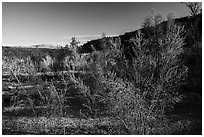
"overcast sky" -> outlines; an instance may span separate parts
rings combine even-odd
[[[12,2],[3,2],[2,7],[2,24],[3,34],[2,32],[3,40],[3,45],[25,46],[29,46],[33,44],[58,44],[63,46],[70,43],[70,38],[74,36],[83,43],[87,41],[92,39],[99,38],[104,31],[109,36],[123,34],[128,31],[133,31],[140,27],[145,17],[150,13],[151,9],[155,9],[161,13],[165,16],[170,12],[174,12],[177,18],[178,17],[188,16],[188,10],[184,4],[178,3],[160,3],[156,2],[152,3],[148,2],[142,3],[137,2],[133,3],[66,3],[40,3],[42,2],[36,3],[31,2],[27,3],[21,2],[16,3]]]

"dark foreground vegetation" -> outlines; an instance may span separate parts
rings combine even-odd
[[[202,21],[201,14],[176,20],[169,15],[166,22],[162,22],[162,16],[155,13],[146,19],[143,25],[143,29],[114,38],[109,38],[105,37],[97,41],[99,46],[104,46],[100,49],[91,44],[86,48],[92,49],[86,54],[82,54],[86,44],[82,48],[78,48],[78,42],[73,38],[69,48],[55,49],[41,49],[3,48],[3,91],[2,128],[3,134],[63,134],[100,134],[104,135],[109,134],[170,134],[202,134],[202,55],[202,32],[201,34]]]

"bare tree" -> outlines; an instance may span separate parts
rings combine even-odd
[[[152,10],[150,14],[147,16],[146,17],[144,20],[143,24],[142,25],[143,29],[144,28],[152,26],[155,26],[159,24],[163,21],[163,17],[159,12],[155,12],[155,10]]]
[[[166,17],[167,21],[170,21],[174,19],[175,18],[175,14],[173,12],[169,12],[171,13],[168,13]]]
[[[201,9],[201,2],[184,2],[184,3],[189,9],[190,15],[193,16],[194,16],[200,13]]]

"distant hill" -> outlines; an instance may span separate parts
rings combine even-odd
[[[198,32],[199,35],[198,38],[199,39],[203,38],[202,37],[202,14],[199,14],[194,17],[184,17],[175,19],[175,24],[179,25],[180,26],[184,26],[186,32],[186,36],[185,40],[186,46],[187,46],[191,45],[193,41],[192,40],[192,35],[189,33],[193,32],[191,31],[192,27],[191,25],[192,23],[196,25],[199,31]],[[93,40],[86,42],[88,43],[83,44],[79,50],[80,53],[87,53],[92,52],[92,50],[91,46],[93,46],[95,49],[100,51],[101,50],[104,48],[102,42],[103,44],[103,39],[95,39],[97,40]],[[125,42],[131,39],[131,38],[135,36],[135,35],[138,30],[134,30],[136,31],[126,32],[125,34],[113,37],[110,37],[114,40],[115,40],[119,37],[121,40],[121,44],[122,44],[126,46],[129,46],[125,44],[127,43]],[[144,37],[148,37],[148,35],[150,35],[148,30],[150,29],[148,28],[142,28],[140,31],[146,36]],[[165,21],[159,25],[164,28],[163,29],[165,32],[165,27],[167,24],[167,22]]]
[[[195,40],[201,40],[202,38],[202,14],[199,14],[194,17],[187,17],[179,18],[175,19],[175,24],[182,26],[184,26],[185,30],[185,39],[186,47],[189,47],[195,43]],[[14,56],[19,57],[28,56],[32,53],[38,51],[42,52],[42,54],[47,53],[52,56],[54,56],[55,52],[58,49],[53,48],[53,46],[49,45],[35,45],[31,48],[15,47],[7,47],[3,46],[2,51],[3,51],[2,54],[4,56]],[[93,48],[99,51],[103,49],[104,47],[104,38],[100,39],[92,40],[84,44],[78,49],[79,53],[89,53],[93,51]],[[138,30],[134,30],[136,31],[127,32],[122,35],[111,37],[114,41],[119,38],[121,39],[121,44],[122,44],[126,47],[130,46],[129,45],[128,41],[133,37],[135,37],[135,35]],[[197,28],[198,32],[196,32],[198,35],[196,39],[193,37],[192,39],[192,22]],[[149,28],[143,28],[140,31],[145,35],[143,36],[147,37],[152,34],[149,34]],[[165,32],[165,27],[167,24],[167,22],[165,21],[159,25],[164,28],[163,29]],[[37,46],[38,48],[35,47]]]
[[[59,48],[61,47],[57,45],[57,46],[50,44],[34,44],[36,45],[32,45],[31,47],[36,48],[45,48],[54,49]]]

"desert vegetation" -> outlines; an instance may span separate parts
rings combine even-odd
[[[201,35],[197,30],[191,31],[184,25],[177,24],[172,13],[167,16],[167,20],[160,14],[152,11],[144,20],[141,30],[136,31],[131,37],[124,42],[124,37],[115,37],[117,38],[106,37],[104,32],[100,42],[103,47],[99,51],[95,46],[90,46],[91,52],[86,54],[80,53],[79,42],[73,37],[69,46],[42,54],[38,48],[38,52],[32,52],[27,56],[17,57],[3,56],[2,68],[3,76],[3,91],[2,95],[3,99],[3,118],[2,122],[3,134],[59,134],[63,135],[68,134],[112,134],[133,135],[137,134],[141,135],[154,134],[201,134],[202,118],[201,75],[202,71],[201,63],[202,59],[201,44]],[[188,38],[193,38],[189,47]],[[195,65],[191,65],[191,60],[194,60]],[[192,12],[194,20],[197,17]],[[190,26],[197,25],[191,22]],[[197,26],[191,29],[198,29]]]

